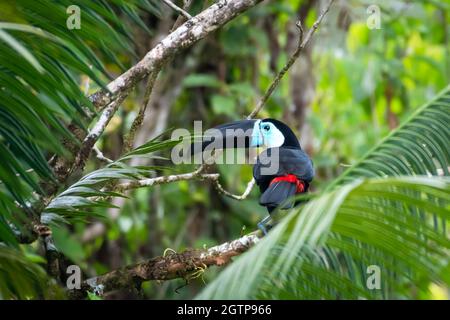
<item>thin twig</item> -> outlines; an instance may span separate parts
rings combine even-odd
[[[218,179],[219,178],[217,175],[217,179],[212,179],[215,187],[218,192],[226,196],[239,201],[246,199],[251,192],[255,184],[255,180],[253,178],[249,181],[245,190],[243,194],[241,195],[236,195],[229,192],[223,188]]]
[[[131,126],[129,133],[125,136],[124,143],[124,148],[123,153],[127,153],[132,149],[135,137],[144,120],[145,114],[147,108],[150,103],[151,97],[156,80],[163,67],[172,59],[174,55],[172,55],[164,60],[149,74],[144,95],[143,103],[139,110],[137,117],[134,120]],[[170,31],[171,32],[179,26],[182,21],[183,15],[177,16],[177,18]],[[191,0],[184,0],[183,10],[187,10],[191,4]]]
[[[260,100],[255,108],[247,117],[247,119],[252,119],[259,113],[278,85],[280,81],[295,62],[304,48],[306,47],[312,38],[313,35],[319,26],[322,21],[324,17],[328,12],[334,0],[330,0],[324,10],[320,15],[313,25],[309,30],[305,38],[303,40],[303,29],[300,22],[295,23],[300,30],[298,46],[286,64],[275,77],[268,89]]]
[[[255,184],[255,180],[251,179],[248,183],[246,188],[242,195],[236,195],[231,193],[223,188],[219,181],[220,174],[216,173],[201,173],[205,170],[205,166],[201,166],[193,172],[176,175],[161,176],[153,178],[150,178],[118,184],[114,189],[120,192],[133,189],[169,183],[190,180],[195,179],[206,180],[211,181],[218,192],[233,199],[238,200],[243,200],[247,198]]]
[[[315,22],[312,27],[309,31],[305,39],[303,39],[304,32],[301,21],[297,21],[296,25],[299,30],[299,39],[297,48],[292,55],[287,63],[274,79],[264,95],[258,102],[257,106],[255,108],[247,117],[247,119],[253,119],[262,109],[280,82],[283,77],[298,58],[303,50],[310,41],[313,35],[322,21],[324,17],[328,12],[334,0],[330,0],[324,11],[321,14]],[[249,182],[245,191],[241,196],[235,195],[223,189],[217,178],[214,183],[217,190],[224,195],[232,198],[238,200],[242,200],[246,198],[251,191],[255,183],[254,178]]]
[[[120,192],[127,190],[156,185],[160,184],[164,184],[173,182],[189,180],[200,177],[201,179],[210,180],[214,179],[219,174],[202,174],[204,167],[200,166],[198,169],[192,172],[183,174],[175,175],[162,176],[153,178],[144,179],[118,184],[115,189]]]
[[[120,95],[103,110],[98,120],[89,132],[83,141],[80,149],[77,155],[74,163],[69,173],[70,174],[74,172],[79,168],[83,168],[85,163],[88,158],[91,151],[95,144],[102,134],[110,121],[121,104],[128,94],[129,93],[125,93]]]
[[[182,15],[179,15],[176,20],[170,31],[171,32],[172,32],[187,20],[189,19]],[[193,0],[183,0],[183,10],[187,11],[190,7]]]
[[[149,104],[152,91],[157,78],[161,70],[163,65],[161,65],[156,69],[152,72],[150,74],[147,81],[146,90],[144,94],[144,98],[143,103],[138,113],[131,126],[129,133],[125,136],[124,141],[124,148],[123,153],[127,153],[132,149],[136,133],[137,133],[143,122],[146,110]]]
[[[113,163],[114,161],[104,156],[104,155],[100,149],[95,145],[94,146],[92,149],[95,153],[96,154],[96,158],[100,160],[101,161],[108,163]]]
[[[175,4],[168,0],[162,0],[164,3],[180,14],[184,16],[188,19],[191,19],[192,17],[189,13],[176,5]]]

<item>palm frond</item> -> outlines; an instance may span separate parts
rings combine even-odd
[[[119,180],[136,180],[148,178],[158,169],[164,169],[164,167],[158,166],[130,166],[125,162],[135,157],[157,158],[154,153],[169,149],[180,142],[179,140],[160,140],[161,136],[159,136],[132,150],[119,159],[109,164],[103,168],[93,171],[87,174],[56,197],[51,201],[41,216],[41,221],[45,223],[84,219],[87,216],[92,216],[96,214],[88,208],[103,207],[113,207],[111,203],[105,200],[111,197],[125,197],[122,194],[108,190],[108,186]]]
[[[119,63],[118,55],[132,51],[131,23],[144,24],[138,15],[144,10],[159,15],[158,7],[154,1],[135,0],[129,1],[77,1],[81,11],[81,29],[69,30],[65,24],[69,15],[66,11],[72,2],[64,0],[50,4],[42,0],[30,1],[21,0],[13,2],[1,2],[0,7],[0,149],[2,156],[0,167],[0,205],[2,212],[1,230],[8,230],[8,224],[4,221],[14,219],[17,204],[26,209],[34,200],[34,194],[42,193],[39,181],[57,181],[46,160],[53,154],[69,156],[60,140],[66,139],[76,145],[77,141],[66,127],[71,120],[81,128],[88,126],[83,119],[87,110],[94,111],[80,84],[82,75],[89,77],[95,83],[92,87],[103,87],[109,77],[103,65],[107,63]],[[10,238],[10,232],[0,234],[0,241]],[[102,35],[101,45],[97,46],[98,34]],[[130,19],[123,19],[124,15]]]
[[[44,270],[37,264],[27,259],[27,257],[17,250],[0,245],[0,299],[21,299],[42,298],[47,296],[46,289],[48,287],[49,281]]]
[[[363,177],[414,175],[449,175],[450,149],[450,130],[449,126],[450,120],[450,85],[432,100],[416,110],[406,122],[382,140],[357,163],[348,169],[328,187],[331,188],[351,181]]]
[[[203,299],[270,298],[288,297],[293,298],[366,298],[383,297],[398,298],[411,297],[414,291],[426,291],[430,282],[441,282],[450,285],[449,260],[450,241],[447,234],[443,234],[432,227],[432,216],[437,215],[446,221],[450,219],[449,201],[450,183],[449,178],[412,177],[361,179],[315,198],[303,207],[293,210],[256,246],[233,263],[198,296]],[[382,284],[381,290],[369,290],[366,285],[368,276],[366,269],[370,264],[380,267]]]

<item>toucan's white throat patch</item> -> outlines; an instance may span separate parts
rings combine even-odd
[[[273,148],[282,146],[284,144],[285,138],[283,134],[272,122],[268,121],[257,120],[254,125],[252,137],[252,141],[251,146],[256,147],[260,147]]]

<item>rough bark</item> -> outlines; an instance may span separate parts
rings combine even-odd
[[[190,46],[225,24],[243,12],[257,5],[261,0],[221,0],[211,6],[183,24],[166,37],[145,56],[141,61],[107,85],[107,90],[100,90],[89,97],[92,102],[100,111],[105,106],[120,92],[125,91],[134,86],[137,82],[141,80],[161,64],[164,60],[173,55],[177,52]]]
[[[211,266],[223,266],[230,262],[232,258],[241,254],[246,251],[259,241],[259,234],[253,233],[208,249],[192,249],[179,253],[171,251],[164,255],[153,258],[145,261],[112,271],[100,276],[88,279],[82,283],[81,289],[69,292],[71,298],[77,299],[85,297],[88,291],[94,292],[99,295],[115,290],[132,288],[138,286],[143,282],[153,280],[163,281],[178,278],[182,278],[188,281],[201,275],[204,270]]]
[[[102,132],[114,114],[120,104],[127,96],[130,90],[141,80],[150,74],[155,73],[155,80],[157,74],[167,60],[174,56],[177,52],[190,46],[225,24],[242,12],[254,6],[263,0],[221,0],[187,21],[163,39],[151,50],[147,53],[143,59],[131,68],[107,85],[107,90],[101,90],[89,97],[93,104],[100,110],[107,106],[100,117],[98,122],[84,140],[81,148],[77,155],[74,166],[69,172],[69,174],[73,172],[78,168],[82,168],[92,148]]]

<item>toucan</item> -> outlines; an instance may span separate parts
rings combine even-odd
[[[267,208],[269,215],[257,225],[265,235],[267,230],[266,226],[270,220],[270,215],[278,206],[282,209],[289,209],[296,204],[292,199],[294,195],[306,193],[314,176],[314,170],[312,160],[302,149],[298,140],[293,131],[284,123],[275,119],[268,118],[262,119],[241,120],[221,125],[207,131],[213,132],[204,136],[201,143],[193,143],[191,155],[210,149],[235,148],[263,148],[263,150],[257,157],[253,167],[253,176],[261,192],[259,204]]]

